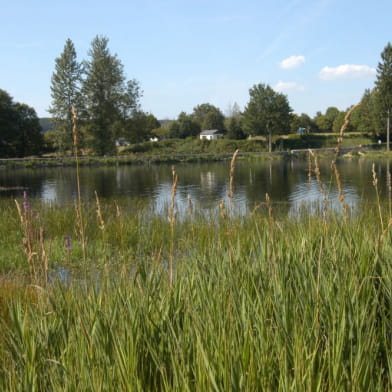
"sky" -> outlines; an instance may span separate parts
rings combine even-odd
[[[137,79],[143,91],[141,102],[142,109],[153,114],[159,119],[175,119],[182,110],[190,114],[196,105],[209,103],[219,107],[225,115],[235,102],[243,109],[249,101],[249,89],[260,83],[270,85],[274,90],[286,94],[293,111],[298,114],[305,113],[313,117],[317,111],[324,112],[331,105],[343,110],[360,101],[365,89],[374,87],[376,70],[382,50],[392,38],[392,0],[203,0],[77,0],[12,0],[0,0],[0,88],[8,92],[16,102],[22,102],[34,107],[39,117],[47,117],[51,101],[50,85],[56,57],[60,56],[67,38],[73,40],[79,61],[87,60],[91,42],[96,35],[105,36],[109,39],[109,50],[122,61],[127,79]]]

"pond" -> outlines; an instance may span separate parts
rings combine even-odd
[[[331,167],[331,160],[323,160],[319,162],[321,186],[314,173],[309,177],[308,161],[304,160],[288,160],[284,161],[237,161],[234,179],[234,189],[233,206],[239,213],[247,213],[266,200],[266,193],[275,205],[279,205],[289,213],[297,211],[304,206],[317,207],[327,198],[333,208],[339,208],[339,192],[335,175]],[[172,175],[171,165],[166,164],[109,167],[84,167],[80,169],[81,194],[84,201],[95,200],[95,190],[101,199],[117,199],[123,197],[142,199],[158,213],[166,211],[171,199]],[[60,205],[74,202],[77,193],[75,168],[45,168],[41,169],[0,169],[0,198],[21,198],[25,190],[29,197]],[[225,162],[176,164],[178,179],[176,202],[179,211],[185,210],[189,194],[195,208],[205,211],[216,209],[222,200],[228,203],[230,161]],[[345,201],[353,210],[376,201],[376,193],[373,184],[372,168],[373,162],[365,159],[357,160],[341,160],[337,164]],[[389,172],[391,164],[388,160],[375,161],[375,167],[381,199],[390,199]]]

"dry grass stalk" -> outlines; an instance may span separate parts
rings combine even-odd
[[[375,163],[373,163],[372,166],[372,171],[373,185],[375,189],[377,198],[378,209],[381,227],[381,228],[384,232],[384,226],[382,214],[381,205],[379,196],[378,185],[378,180],[375,168]]]
[[[392,181],[390,169],[389,165],[389,161],[388,160],[387,178],[387,183],[388,197],[389,213],[389,217],[392,218]]]
[[[169,271],[169,275],[170,285],[172,286],[173,282],[173,278],[174,256],[174,228],[176,219],[175,208],[175,199],[177,190],[178,180],[178,176],[176,170],[174,166],[172,166],[172,181],[171,200],[171,204],[169,208],[169,219],[171,231],[171,243],[170,250]]]
[[[231,209],[233,205],[234,186],[234,182],[235,166],[236,159],[239,152],[239,149],[237,149],[234,153],[231,160],[230,169],[230,173],[229,190],[228,197],[229,195],[230,204]]]
[[[339,155],[341,147],[341,143],[342,144],[345,131],[347,128],[349,124],[349,120],[351,115],[354,110],[360,106],[360,104],[355,104],[357,105],[352,106],[348,112],[346,113],[342,127],[341,127],[338,139],[338,143],[336,149],[336,154]]]
[[[328,208],[328,193],[324,185],[321,180],[321,174],[318,161],[317,155],[310,149],[308,151],[313,158],[314,160],[314,169],[313,171],[315,175],[316,179],[316,181],[319,186],[320,191],[323,196],[323,216],[324,226],[326,229],[327,225],[327,221],[326,219]]]
[[[79,170],[78,149],[79,145],[78,144],[78,131],[77,124],[78,118],[76,108],[72,105],[72,112],[73,118],[72,116],[73,126],[73,139],[74,155],[76,166],[77,190],[77,202],[75,206],[77,218],[77,226],[78,226],[82,244],[83,259],[85,263],[87,258],[86,253],[86,244],[84,227],[84,223],[82,207],[81,199],[80,182]]]
[[[176,219],[175,208],[175,199],[177,190],[178,180],[178,176],[176,172],[175,166],[172,166],[172,178],[171,199],[171,203],[169,208],[169,212],[168,216],[171,226],[175,226],[174,225]]]
[[[28,205],[26,193],[24,194],[23,211],[17,200],[15,200],[17,210],[20,220],[23,234],[23,238],[22,240],[24,252],[25,253],[30,272],[30,276],[33,283],[38,284],[47,284],[48,276],[48,260],[44,238],[44,228],[40,225],[39,218],[39,214],[36,214],[34,219],[29,205]]]
[[[334,172],[335,177],[337,184],[338,189],[339,201],[342,207],[345,222],[347,222],[348,216],[348,210],[349,208],[345,201],[344,192],[343,194],[343,189],[339,172],[336,165],[335,161],[332,161],[331,166],[331,167]]]
[[[227,217],[225,201],[223,200],[222,199],[219,205],[220,215],[222,219],[226,219]]]
[[[273,215],[272,204],[271,200],[267,192],[265,196],[266,200],[266,205],[268,209],[268,213],[270,222],[273,223],[274,221]]]
[[[308,186],[310,187],[312,179],[312,160],[311,158],[312,152],[309,148],[308,153]]]
[[[105,223],[103,219],[102,214],[100,203],[98,195],[96,191],[94,191],[96,200],[96,204],[97,210],[96,208],[98,223],[99,229],[103,231],[105,228]]]
[[[193,213],[193,206],[192,199],[190,194],[188,194],[187,197],[187,211],[189,216],[191,217]]]

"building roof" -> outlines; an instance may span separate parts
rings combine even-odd
[[[200,133],[200,135],[212,135],[221,134],[222,132],[216,129],[211,129],[213,130],[205,130]]]

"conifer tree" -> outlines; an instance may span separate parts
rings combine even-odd
[[[98,154],[104,155],[115,151],[115,143],[116,133],[119,133],[119,124],[132,116],[138,107],[138,100],[140,95],[139,84],[134,80],[126,81],[122,64],[116,55],[112,55],[108,47],[108,38],[104,37],[96,36],[92,42],[89,54],[90,59],[85,64],[86,77],[83,86],[83,95],[88,122],[88,130],[90,147]]]
[[[56,137],[55,142],[57,148],[63,152],[68,149],[72,149],[73,144],[72,141],[72,105],[80,109],[82,104],[80,91],[82,79],[82,68],[81,64],[77,62],[77,56],[73,42],[67,38],[63,51],[59,57],[55,59],[55,70],[52,76],[51,83],[51,89],[52,103],[49,111],[52,115],[53,119]]]
[[[391,150],[390,149],[390,120],[392,108],[392,46],[389,42],[381,54],[382,61],[378,63],[377,72],[377,78],[376,82],[377,94],[381,112],[382,112],[386,119],[387,147],[387,151]]]

